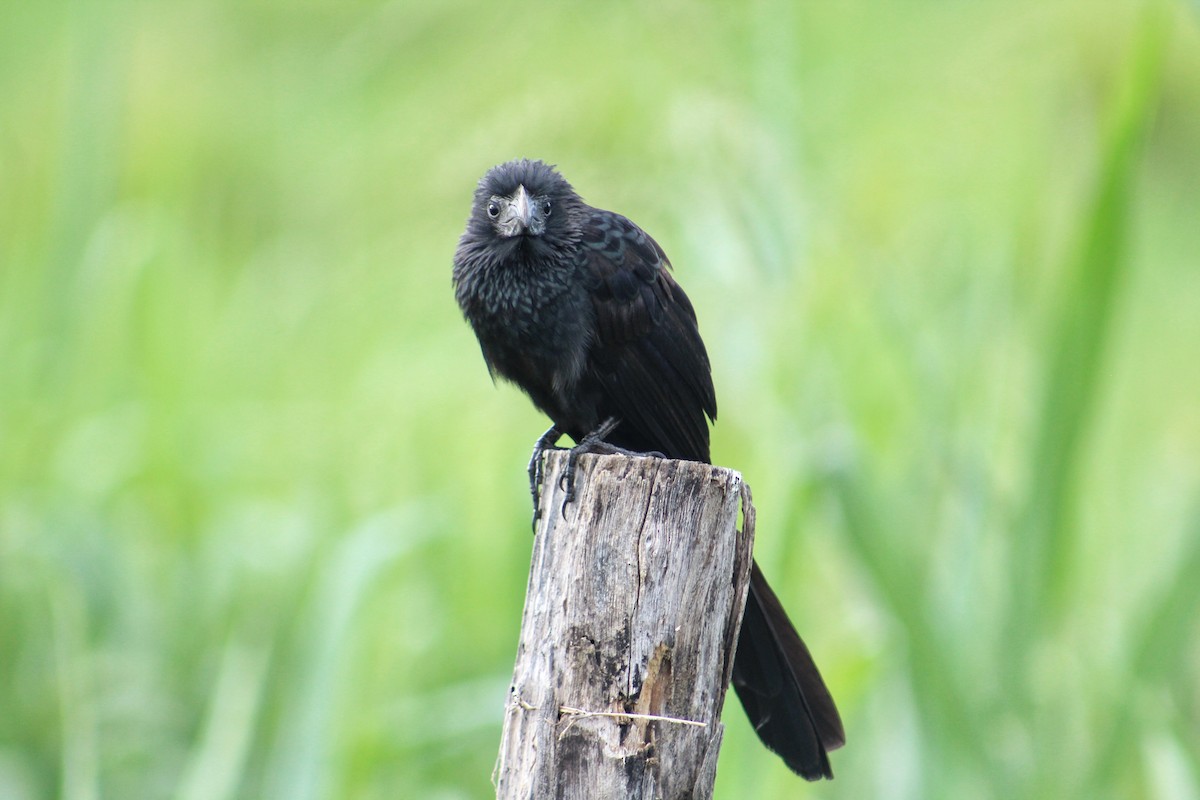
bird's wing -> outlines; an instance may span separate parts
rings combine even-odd
[[[669,457],[709,461],[708,418],[716,418],[716,403],[709,362],[690,300],[670,275],[666,255],[652,238],[623,216],[597,210],[584,227],[579,251],[589,282],[595,317],[595,333],[589,349],[588,369],[602,393],[601,415],[618,417],[621,426],[609,437],[613,443],[639,450],[657,450]]]

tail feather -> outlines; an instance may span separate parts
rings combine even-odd
[[[783,758],[789,768],[809,781],[834,777],[826,753],[843,745],[845,740],[843,726],[835,705],[808,650],[790,622],[782,606],[755,563],[752,567],[750,588],[733,667],[732,683],[753,726],[764,744]]]

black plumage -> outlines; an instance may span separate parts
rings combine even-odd
[[[548,438],[565,433],[578,443],[611,418],[617,423],[603,441],[620,448],[709,463],[709,421],[716,418],[717,408],[710,367],[691,303],[670,273],[666,255],[653,239],[624,216],[587,206],[556,170],[540,161],[516,160],[493,168],[480,180],[467,226],[455,253],[453,277],[457,301],[476,334],[490,372],[521,387],[554,424]],[[755,564],[733,670],[733,685],[760,738],[796,772],[809,780],[833,777],[826,753],[845,742],[840,718],[812,658]]]

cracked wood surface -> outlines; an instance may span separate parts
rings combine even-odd
[[[748,491],[737,472],[701,463],[623,456],[582,456],[578,462],[575,501],[564,508],[560,480],[568,458],[563,451],[547,453],[541,517],[537,527],[518,650],[495,775],[498,798],[709,798],[723,729],[720,719],[749,578],[754,515]],[[738,532],[740,506],[744,530]]]

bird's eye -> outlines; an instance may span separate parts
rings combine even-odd
[[[490,202],[487,207],[487,213],[489,217],[494,219],[499,216],[500,210],[498,204],[494,202]]]
[[[552,208],[551,204],[549,200],[544,200],[541,206],[541,210],[544,216],[549,216],[551,212]]]

